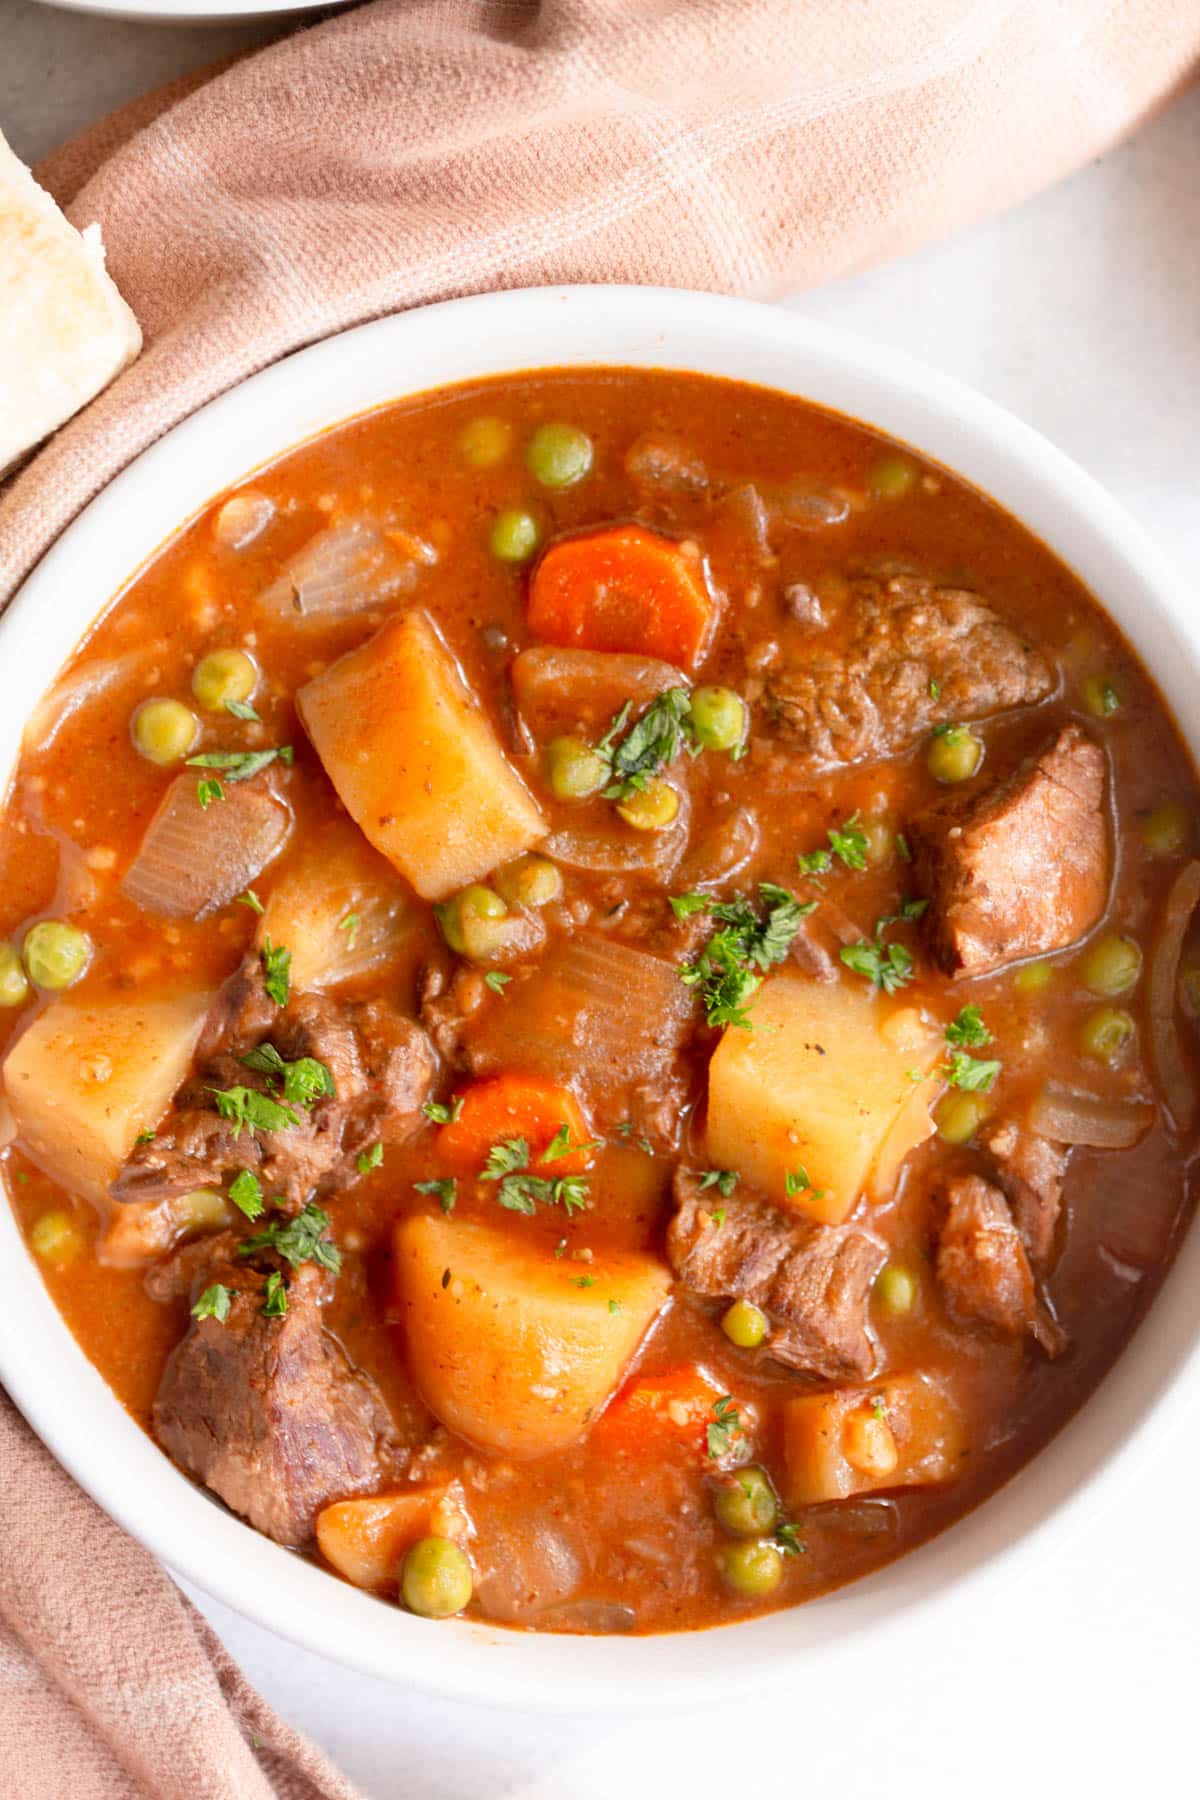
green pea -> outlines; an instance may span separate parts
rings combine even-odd
[[[1082,694],[1085,706],[1091,715],[1099,720],[1108,717],[1120,709],[1121,702],[1118,692],[1110,677],[1099,675],[1094,675],[1087,678],[1082,685]]]
[[[587,476],[593,465],[594,452],[591,438],[580,428],[564,423],[551,422],[538,426],[526,447],[526,464],[533,477],[546,488],[565,489],[575,485]]]
[[[246,703],[254,693],[259,681],[259,671],[253,659],[244,651],[232,647],[209,652],[197,665],[192,676],[192,692],[197,701],[207,710],[215,712],[226,710],[229,702]]]
[[[766,1540],[751,1540],[725,1546],[719,1554],[719,1568],[728,1586],[736,1593],[747,1598],[765,1598],[779,1587],[783,1573],[783,1557],[777,1546]]]
[[[1113,997],[1130,991],[1137,983],[1142,968],[1142,951],[1133,938],[1109,935],[1093,944],[1082,958],[1081,973],[1084,985],[1092,994],[1103,997]]]
[[[33,926],[24,938],[22,951],[25,967],[30,979],[40,988],[51,990],[63,990],[73,985],[86,971],[93,953],[92,941],[85,932],[67,923],[55,920],[44,920]]]
[[[538,522],[530,512],[522,509],[512,508],[501,511],[495,518],[489,540],[491,552],[501,562],[520,563],[529,559],[537,549],[540,537]]]
[[[970,779],[979,769],[983,756],[983,743],[968,727],[959,724],[935,728],[926,756],[928,771],[941,784],[952,784]]]
[[[73,1216],[64,1210],[55,1209],[40,1215],[31,1228],[29,1236],[30,1244],[38,1258],[61,1268],[77,1260],[85,1248],[83,1235]]]
[[[666,781],[652,777],[643,790],[638,790],[616,804],[616,811],[627,824],[641,831],[653,831],[665,829],[673,822],[679,812],[679,797],[677,791]]]
[[[1082,1053],[1091,1059],[1111,1064],[1118,1061],[1133,1037],[1136,1029],[1134,1021],[1129,1013],[1119,1009],[1105,1008],[1094,1011],[1085,1021],[1080,1034],[1080,1045]]]
[[[1013,977],[1016,988],[1023,993],[1035,993],[1044,990],[1050,983],[1053,977],[1053,966],[1043,961],[1026,964],[1017,969]]]
[[[1146,814],[1141,823],[1141,837],[1146,848],[1152,855],[1163,857],[1179,855],[1186,849],[1191,833],[1191,820],[1187,807],[1173,802]]]
[[[459,439],[460,452],[469,466],[481,470],[497,467],[508,456],[512,443],[512,427],[506,420],[493,416],[482,416],[471,421],[464,427]]]
[[[525,908],[540,908],[558,899],[562,893],[563,881],[560,869],[545,857],[530,853],[518,858],[498,869],[493,877],[497,889],[507,903]]]
[[[131,736],[135,748],[141,756],[158,765],[165,766],[182,761],[194,747],[199,733],[199,724],[191,710],[178,700],[166,698],[153,698],[142,703],[134,712],[131,722]]]
[[[15,947],[9,943],[0,943],[0,1008],[10,1008],[22,1004],[29,995],[29,983]]]
[[[778,1521],[779,1511],[777,1496],[766,1472],[758,1465],[751,1465],[737,1471],[716,1489],[713,1502],[714,1512],[720,1524],[730,1535],[740,1538],[757,1538],[773,1531]]]
[[[735,690],[719,686],[705,686],[694,690],[690,702],[690,716],[696,738],[703,748],[719,752],[732,750],[741,743],[745,735],[747,716],[745,704]]]
[[[447,944],[458,954],[473,956],[478,953],[475,946],[480,936],[478,927],[506,919],[508,909],[498,893],[480,884],[472,884],[433,909]]]
[[[462,1611],[471,1599],[473,1590],[472,1571],[466,1555],[456,1543],[444,1537],[428,1536],[415,1543],[404,1556],[400,1574],[401,1596],[409,1610],[422,1617],[437,1619],[450,1617]]]
[[[735,1346],[748,1349],[758,1347],[768,1335],[769,1323],[767,1315],[758,1307],[743,1299],[735,1300],[721,1318],[721,1326],[725,1335]]]
[[[883,1310],[894,1315],[903,1315],[912,1311],[916,1303],[918,1288],[917,1280],[913,1273],[901,1264],[890,1262],[884,1266],[875,1282],[873,1292],[875,1298]]]
[[[610,771],[606,762],[593,748],[575,737],[556,737],[547,745],[545,755],[548,780],[552,793],[560,800],[581,799],[596,793],[608,780]]]
[[[961,1090],[951,1090],[944,1095],[934,1110],[934,1121],[938,1134],[945,1142],[956,1145],[968,1143],[989,1113],[988,1103],[979,1093]]]
[[[882,501],[898,500],[911,493],[917,483],[918,471],[912,463],[899,456],[886,456],[877,461],[871,472],[869,485],[872,498]]]

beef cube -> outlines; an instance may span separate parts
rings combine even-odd
[[[1061,1353],[1066,1341],[1056,1322],[1039,1300],[1025,1248],[1001,1190],[975,1174],[952,1179],[946,1191],[947,1210],[937,1249],[936,1274],[952,1316],[968,1321],[978,1321],[1011,1338],[1032,1335],[1051,1358]]]
[[[389,1413],[372,1380],[352,1365],[343,1348],[324,1328],[320,1311],[325,1274],[314,1266],[304,1266],[291,1277],[286,1314],[270,1318],[261,1311],[264,1278],[244,1265],[208,1260],[194,1274],[193,1295],[218,1282],[234,1291],[227,1318],[195,1319],[168,1361],[153,1409],[154,1435],[175,1461],[257,1529],[284,1545],[303,1547],[311,1543],[317,1513],[329,1501],[373,1490],[397,1472],[400,1456]]]
[[[869,1293],[886,1256],[882,1244],[867,1232],[851,1226],[823,1226],[779,1214],[763,1201],[737,1195],[723,1200],[714,1190],[701,1190],[695,1172],[682,1169],[676,1177],[677,1211],[668,1232],[668,1257],[680,1281],[699,1296],[747,1299],[768,1315],[773,1329],[765,1347],[773,1358],[798,1370],[832,1380],[870,1375],[875,1365],[875,1347],[868,1324]]]
[[[897,575],[887,580],[862,579],[849,583],[843,603],[831,614],[829,639],[805,642],[804,651],[771,672],[764,694],[764,709],[778,734],[811,769],[897,754],[938,723],[975,719],[1045,699],[1055,687],[1051,666],[974,592],[943,587],[914,576]]]
[[[1069,724],[1003,781],[970,795],[940,802],[911,823],[910,833],[918,885],[931,902],[924,921],[932,953],[946,972],[962,978],[980,975],[1019,959],[1059,951],[1085,935],[1103,915],[1109,885],[1109,849],[1105,806],[1107,781],[1103,752],[1077,724]]]
[[[996,1164],[999,1181],[1009,1202],[1012,1214],[1034,1268],[1043,1272],[1051,1257],[1061,1205],[1069,1148],[1049,1141],[1034,1131],[1011,1120],[1002,1120],[989,1127],[980,1139]]]

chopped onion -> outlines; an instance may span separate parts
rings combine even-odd
[[[280,576],[259,597],[260,606],[295,623],[312,620],[323,622],[368,610],[414,588],[420,567],[436,560],[436,551],[424,541],[406,533],[388,531],[372,518],[345,518],[320,532],[291,559]]]
[[[564,867],[582,871],[607,874],[651,874],[663,880],[669,878],[681,858],[687,842],[686,806],[682,806],[679,818],[668,830],[639,832],[622,826],[615,819],[612,828],[575,828],[552,834],[543,845],[545,854]]]
[[[750,860],[758,847],[759,829],[756,816],[746,808],[738,808],[726,813],[690,850],[679,872],[680,883],[686,891],[712,886],[740,872]]]
[[[669,663],[636,655],[567,648],[539,647],[522,651],[513,661],[510,677],[515,698],[523,720],[537,739],[544,740],[558,732],[578,727],[604,730],[627,701],[637,710],[668,689],[688,685],[686,676]]]
[[[1134,1100],[1109,1098],[1068,1088],[1050,1080],[1045,1084],[1030,1109],[1029,1124],[1035,1132],[1054,1143],[1108,1149],[1127,1149],[1138,1143],[1154,1122],[1155,1110],[1152,1104]]]
[[[532,1619],[572,1598],[582,1578],[582,1561],[575,1547],[560,1529],[529,1513],[508,1521],[490,1520],[484,1536],[491,1561],[476,1583],[476,1597],[485,1614],[506,1623]]]
[[[1181,870],[1169,890],[1161,926],[1151,955],[1148,988],[1152,1062],[1167,1109],[1177,1132],[1186,1131],[1194,1120],[1197,1099],[1196,1084],[1187,1066],[1175,1019],[1178,977],[1183,945],[1193,913],[1200,899],[1200,862],[1192,861]]]
[[[631,1631],[636,1623],[636,1614],[633,1608],[625,1604],[597,1599],[581,1599],[540,1611],[536,1615],[540,1629],[554,1632],[614,1635]]]
[[[850,504],[844,495],[805,489],[784,488],[768,492],[766,499],[771,513],[787,525],[807,529],[827,528],[844,523],[850,514]]]
[[[4,1094],[0,1091],[0,1151],[6,1149],[14,1142],[17,1136],[17,1128],[16,1121],[9,1104]]]
[[[216,540],[222,547],[233,550],[241,550],[262,533],[274,518],[276,510],[274,502],[267,495],[251,490],[246,490],[231,497],[221,508],[215,519],[213,529]]]
[[[159,640],[115,658],[94,660],[80,665],[53,686],[37,705],[24,727],[24,743],[27,750],[37,752],[49,748],[65,723],[86,704],[116,689],[161,657],[164,646]]]
[[[138,853],[120,885],[126,897],[145,910],[161,917],[203,919],[241,893],[283,849],[293,824],[291,810],[268,783],[258,779],[225,786],[225,797],[202,809],[197,798],[197,775],[189,771],[176,778],[147,829]]]
[[[742,542],[751,548],[755,560],[762,565],[775,561],[770,539],[770,521],[766,505],[758,488],[750,484],[744,484],[730,490],[721,500],[716,510],[717,519],[729,528]]]
[[[700,499],[707,493],[709,486],[708,472],[703,462],[688,445],[679,439],[665,434],[649,433],[637,439],[626,454],[625,469],[631,480],[639,486],[664,495]]]

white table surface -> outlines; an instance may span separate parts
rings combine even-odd
[[[916,1667],[876,1666],[868,1651],[854,1692],[807,1669],[791,1704],[741,1704],[684,1718],[568,1720],[488,1712],[435,1702],[347,1672],[285,1643],[201,1595],[193,1595],[251,1678],[283,1714],[305,1728],[375,1800],[550,1800],[647,1800],[671,1792],[712,1800],[738,1793],[937,1799],[967,1791],[976,1800],[1067,1794],[1095,1796],[1196,1793],[1195,1720],[1200,1673],[1200,1557],[1196,1554],[1200,1433],[1147,1466],[1137,1504],[1091,1528],[1031,1590],[1011,1592],[985,1617],[959,1619],[936,1655]],[[905,348],[965,378],[1032,422],[1105,482],[1188,571],[1200,570],[1200,92],[1123,147],[1048,195],[908,261],[787,303]],[[0,0],[0,127],[29,158],[145,87],[268,34],[263,27],[209,30],[120,25],[46,10],[28,0]]]

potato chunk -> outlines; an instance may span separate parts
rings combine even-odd
[[[352,1584],[376,1592],[395,1588],[403,1555],[420,1538],[431,1535],[448,1538],[464,1546],[473,1533],[459,1483],[453,1482],[441,1487],[409,1490],[401,1493],[351,1498],[327,1505],[316,1518],[316,1543],[327,1562]]]
[[[968,1451],[962,1417],[943,1387],[929,1375],[917,1373],[829,1393],[799,1396],[787,1401],[783,1407],[784,1502],[792,1508],[884,1489],[941,1483],[959,1474]]]
[[[139,1133],[156,1125],[189,1071],[202,1023],[214,996],[207,992],[183,994],[172,999],[91,1005],[65,996],[48,1006],[14,1044],[3,1065],[3,1083],[21,1137],[33,1160],[68,1191],[101,1203]]]
[[[925,1026],[914,1008],[890,1005],[863,983],[821,982],[783,972],[765,982],[751,1009],[754,1030],[726,1029],[709,1069],[708,1150],[712,1165],[737,1169],[777,1203],[822,1222],[839,1223],[850,1213],[886,1143],[890,1157],[898,1147],[892,1130],[904,1112],[908,1147],[929,1131],[927,1107],[920,1122],[915,1113],[913,1070],[926,1077],[945,1048],[937,1031]]]
[[[557,1259],[544,1247],[471,1222],[421,1216],[400,1222],[394,1235],[397,1288],[413,1375],[429,1407],[446,1426],[485,1449],[520,1458],[532,1458],[564,1448],[582,1434],[617,1386],[636,1349],[666,1299],[670,1272],[654,1258],[633,1253],[600,1250],[588,1265]]]
[[[297,706],[309,735],[344,804],[371,842],[404,874],[423,899],[439,900],[531,847],[545,835],[546,825],[534,800],[503,753],[488,720],[468,688],[457,663],[427,614],[416,610],[388,622],[364,645],[347,655],[297,693]]]
[[[267,939],[292,951],[291,982],[297,992],[330,987],[386,966],[400,950],[411,905],[390,864],[376,853],[355,825],[345,819],[329,823],[291,862],[268,896],[256,939],[261,948]]]

